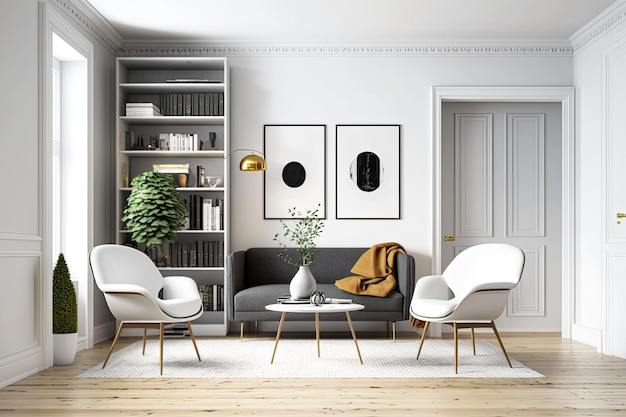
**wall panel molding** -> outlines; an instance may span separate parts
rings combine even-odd
[[[455,194],[455,236],[460,237],[493,237],[493,114],[455,114],[455,164],[454,168]],[[479,185],[471,189],[469,184]]]
[[[545,237],[545,127],[545,114],[507,114],[506,120],[507,126],[506,146],[507,150],[507,237]]]
[[[507,316],[512,317],[541,317],[545,316],[546,305],[545,294],[545,246],[535,248],[523,247],[525,258],[525,262],[523,274],[519,284],[511,291],[507,305]]]

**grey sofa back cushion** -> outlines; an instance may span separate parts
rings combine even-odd
[[[284,250],[280,248],[251,248],[246,251],[245,266],[245,287],[274,283],[278,284],[282,283],[288,284],[299,267],[288,264],[277,255]],[[338,279],[351,275],[350,270],[361,256],[368,248],[318,248],[314,263],[311,267],[311,271],[315,278],[317,283],[324,284],[333,284]],[[289,253],[294,257],[295,253],[291,248]]]

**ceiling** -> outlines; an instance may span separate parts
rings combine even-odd
[[[337,44],[374,43],[382,44],[439,41],[565,40],[613,4],[625,0],[76,0],[89,3],[108,21],[126,43],[182,43],[186,42],[237,43],[288,43],[292,44],[313,43]]]

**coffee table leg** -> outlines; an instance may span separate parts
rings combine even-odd
[[[320,337],[319,318],[319,313],[317,312],[315,312],[315,320],[316,334],[317,352],[317,356],[320,357]]]
[[[275,343],[270,363],[273,364],[274,359],[278,343],[282,329],[286,314],[286,312],[282,312],[281,317],[279,324],[279,326],[277,331]]]
[[[356,348],[358,355],[360,363],[363,364],[362,358],[361,355],[356,336],[354,329],[352,324],[351,317],[348,311],[345,312],[350,329]]]

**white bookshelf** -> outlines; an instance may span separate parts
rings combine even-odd
[[[223,201],[223,230],[184,230],[176,233],[176,239],[181,245],[199,242],[223,242],[222,259],[211,262],[212,266],[189,266],[183,262],[175,263],[168,256],[168,266],[160,269],[164,276],[183,275],[191,277],[200,285],[226,285],[224,264],[230,247],[229,238],[229,160],[224,158],[229,149],[229,111],[230,105],[228,64],[226,58],[204,57],[117,57],[116,74],[116,238],[118,244],[131,243],[131,234],[121,221],[127,198],[131,193],[130,183],[133,177],[144,171],[152,170],[152,164],[189,164],[189,174],[186,188],[178,186],[177,190],[185,201],[189,202],[192,195]],[[149,151],[146,147],[163,133],[197,134],[200,141],[209,141],[209,132],[215,132],[217,137],[215,149],[205,150],[171,151],[158,148]],[[211,336],[226,335],[228,328],[224,296],[223,311],[206,311],[201,318],[193,322],[194,333],[199,336]],[[174,95],[178,98],[187,95],[196,100],[220,98],[223,106],[207,107],[194,106],[191,112],[177,114],[171,109],[177,109],[170,102]],[[126,105],[127,101],[144,102],[158,102],[162,115],[142,117],[126,116]],[[224,185],[213,188],[198,186],[196,171],[197,165],[204,166],[206,176],[222,176]],[[143,136],[143,149],[137,144],[130,149],[127,132],[133,132],[136,139]],[[192,80],[195,82],[167,82],[173,80]]]

